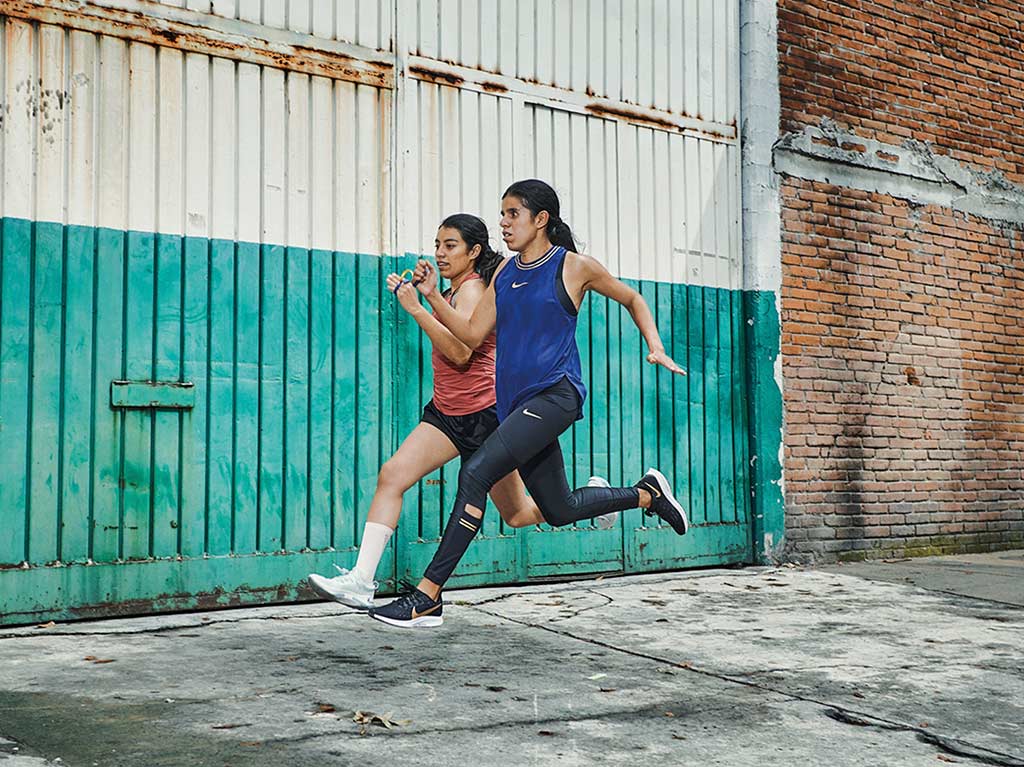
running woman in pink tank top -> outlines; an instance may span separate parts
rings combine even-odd
[[[403,493],[429,474],[459,455],[465,462],[498,427],[495,386],[495,346],[494,333],[473,351],[459,340],[420,303],[418,290],[394,273],[387,278],[387,286],[431,340],[434,377],[433,399],[425,406],[421,420],[381,469],[362,538],[356,565],[351,571],[335,566],[341,573],[332,578],[310,573],[309,584],[320,595],[354,607],[372,608],[377,583],[373,580],[384,549],[399,521]],[[490,247],[486,224],[476,216],[458,213],[443,220],[434,243],[438,273],[451,282],[444,298],[457,314],[469,320],[503,258]],[[540,524],[543,519],[537,506],[528,495],[518,472],[514,471],[493,485],[489,494],[506,525],[514,528]],[[440,616],[424,615],[421,622],[428,625],[440,622]],[[614,515],[597,522],[602,528],[614,525]]]

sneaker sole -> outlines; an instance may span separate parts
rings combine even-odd
[[[361,598],[355,595],[345,594],[335,594],[318,584],[315,578],[311,577],[306,580],[313,591],[322,597],[328,600],[335,601],[346,606],[365,610],[374,607],[373,596],[367,599]]]
[[[647,474],[652,475],[658,483],[663,495],[663,498],[670,503],[677,513],[682,524],[681,531],[677,524],[671,520],[666,520],[679,535],[685,535],[689,528],[687,517],[685,512],[674,496],[667,480],[661,472],[654,468],[649,468]]]
[[[371,613],[371,617],[377,620],[392,626],[405,629],[430,628],[441,626],[443,622],[443,617],[437,616],[424,616],[414,619],[406,621],[402,621]]]
[[[603,530],[608,530],[614,527],[621,512],[613,512],[611,513],[599,516],[593,519],[597,528]],[[602,477],[597,476],[593,476],[588,479],[587,487],[602,487],[606,488],[610,487],[610,483]]]

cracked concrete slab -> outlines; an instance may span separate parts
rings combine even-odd
[[[0,743],[0,765],[296,765],[332,763],[389,764],[634,764],[639,758],[657,763],[743,765],[828,763],[834,765],[969,763],[1023,765],[1024,685],[1020,643],[1024,614],[1018,609],[835,573],[784,568],[694,572],[451,593],[442,629],[403,633],[335,605],[313,604],[7,630],[0,638]],[[366,723],[352,721],[356,711],[385,717]]]

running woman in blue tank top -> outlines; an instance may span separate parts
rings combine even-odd
[[[436,315],[455,337],[475,349],[496,329],[496,389],[499,426],[461,467],[455,505],[437,551],[418,587],[388,605],[370,610],[370,615],[393,625],[414,627],[425,614],[441,615],[441,591],[479,528],[489,489],[516,468],[547,523],[557,527],[636,507],[667,522],[680,536],[688,530],[686,515],[663,474],[652,468],[631,488],[592,487],[569,489],[558,437],[581,417],[586,394],[575,336],[578,310],[588,290],[599,293],[626,306],[648,346],[647,361],[679,374],[684,373],[666,353],[650,311],[641,295],[611,275],[596,259],[578,254],[570,228],[560,218],[560,203],[552,187],[540,180],[527,180],[515,183],[503,194],[501,226],[505,243],[518,255],[502,263],[470,318],[457,315],[436,291],[437,275],[427,261],[420,261],[415,278]]]

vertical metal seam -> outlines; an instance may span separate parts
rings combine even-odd
[[[359,396],[360,392],[358,376],[360,351],[359,338],[360,325],[359,276],[360,270],[359,241],[359,217],[357,214],[353,223],[354,263],[354,283],[353,322],[354,348],[353,355],[355,364],[353,394],[353,419],[358,420]],[[356,545],[358,541],[359,463],[358,432],[354,438],[353,460],[353,471],[352,546]],[[353,177],[354,192],[353,199],[359,199],[359,118],[358,99],[360,86],[356,84],[353,88],[356,107],[354,111],[352,124],[353,132],[352,152],[355,170]]]
[[[121,326],[120,330],[121,352],[121,365],[120,374],[122,379],[127,379],[128,335],[128,307],[130,294],[128,289],[129,231],[120,232],[121,244]],[[118,559],[124,559],[125,494],[126,484],[125,470],[126,458],[126,427],[127,415],[123,414],[119,418],[119,443],[117,447],[119,457],[118,480]]]
[[[415,88],[417,92],[416,104],[417,108],[417,114],[414,122],[418,147],[423,147],[422,134],[423,116],[422,87],[418,82],[412,82],[409,87]],[[420,481],[417,485],[417,499],[420,512],[417,516],[417,536],[422,539],[423,535],[424,483]],[[417,334],[416,346],[419,380],[423,382],[424,374],[424,358],[425,344],[421,334]],[[423,161],[423,152],[416,152],[417,173],[417,200],[423,200],[423,178],[424,174]],[[423,218],[422,211],[417,211],[416,222],[416,243],[421,243],[423,234],[422,229]],[[423,246],[417,245],[418,249]],[[404,69],[402,75],[404,77]]]
[[[29,338],[26,387],[26,452],[24,559],[27,563],[30,559],[32,510],[32,490],[34,474],[32,467],[34,394],[33,380],[34,376],[34,362],[36,341],[35,332],[36,271],[38,223],[34,219],[30,223],[29,268],[29,305],[28,330]]]
[[[241,236],[240,227],[241,186],[239,180],[241,162],[239,149],[241,133],[240,126],[240,63],[234,62],[234,141],[232,149],[233,161],[232,176],[235,190],[233,212],[234,224],[233,253],[232,312],[232,379],[231,474],[231,492],[230,511],[231,517],[230,552],[235,553],[237,549],[238,503],[237,483],[238,479],[238,392],[239,282],[238,276],[240,260],[239,248]]]
[[[206,323],[205,368],[206,395],[205,399],[204,490],[204,544],[203,549],[204,555],[209,553],[211,517],[212,511],[210,504],[212,391],[213,391],[212,347],[213,339],[212,317],[213,295],[212,279],[213,275],[213,233],[212,228],[213,194],[212,158],[214,129],[213,125],[214,83],[214,65],[211,57],[205,57],[207,86],[207,96],[205,105],[207,124],[206,146],[208,155],[207,167],[211,172],[206,190],[206,229],[205,233],[206,255],[206,291],[205,314]]]
[[[34,476],[32,460],[34,400],[34,362],[36,341],[35,334],[35,291],[38,226],[38,193],[36,173],[33,171],[30,189],[31,209],[30,220],[28,334],[29,338],[26,389],[26,452],[24,558],[26,562],[30,560],[32,515],[32,489]],[[31,26],[30,33],[34,39],[32,62],[33,69],[27,94],[30,103],[39,78],[41,66],[40,58],[41,54],[38,26]],[[37,137],[38,130],[34,127],[32,134],[32,157],[36,158],[38,150]]]
[[[186,364],[185,353],[185,322],[187,233],[185,226],[186,211],[187,149],[188,140],[187,125],[188,103],[187,54],[182,54],[180,58],[181,108],[179,118],[179,128],[181,139],[180,175],[181,185],[179,205],[181,212],[178,224],[180,228],[179,255],[178,381],[184,381]],[[185,467],[185,417],[179,413],[178,424],[178,446],[177,529],[176,553],[181,557],[184,538],[183,532],[184,514],[184,500],[183,495]]]
[[[95,540],[95,493],[97,460],[96,453],[97,391],[96,383],[98,371],[97,334],[97,322],[98,312],[96,311],[98,295],[98,260],[95,260],[92,272],[91,321],[91,339],[90,417],[89,484],[87,559],[93,561]],[[99,250],[99,227],[92,227],[93,247],[92,251],[94,259]]]
[[[62,140],[62,157],[64,170],[62,186],[61,259],[61,289],[60,352],[58,386],[58,428],[56,502],[56,523],[55,560],[63,561],[64,470],[66,393],[67,337],[67,298],[68,240],[69,232],[68,217],[70,126],[68,97],[64,95],[59,101],[62,114],[63,133]],[[62,90],[65,95],[69,93],[70,47],[70,31],[62,30],[63,61]]]
[[[330,241],[331,263],[331,327],[330,362],[331,374],[330,405],[330,457],[328,462],[330,478],[330,506],[329,515],[330,523],[329,537],[331,549],[336,548],[337,505],[336,456],[336,390],[337,320],[337,309],[338,230],[337,219],[338,186],[337,171],[338,154],[337,143],[337,81],[331,80],[330,84],[331,104],[331,139],[329,143],[331,165],[331,237]],[[337,6],[335,2],[334,8],[335,24]]]
[[[233,242],[232,318],[232,393],[231,459],[230,466],[231,481],[230,506],[231,525],[229,551],[235,554],[237,546],[237,517],[238,513],[237,502],[237,461],[238,423],[239,417],[237,409],[238,369],[238,322],[239,302],[238,297],[239,243],[237,236]]]
[[[93,559],[95,548],[96,478],[98,461],[96,457],[97,398],[96,381],[99,365],[96,337],[98,328],[96,307],[99,296],[99,188],[98,180],[99,174],[99,120],[100,116],[99,83],[101,49],[99,35],[92,35],[93,46],[92,69],[92,81],[95,85],[90,88],[92,96],[92,147],[92,232],[93,246],[92,250],[94,261],[92,272],[92,376],[89,415],[89,562]]]
[[[406,94],[409,84],[405,77],[406,44],[403,26],[399,21],[399,0],[393,0],[389,34],[395,58],[393,85],[393,97],[391,101],[391,117],[388,129],[390,139],[391,171],[388,175],[389,188],[391,235],[390,250],[397,256],[403,255],[399,219],[401,208],[396,177],[404,170],[402,146],[399,136],[399,127],[403,122],[406,100]],[[398,419],[399,412],[397,407],[391,412],[392,430],[392,450],[397,449]],[[391,547],[392,574],[397,574],[399,549],[398,545]],[[392,375],[392,402],[397,401],[398,389],[396,376]],[[398,344],[392,342],[392,371],[396,369],[395,360],[398,355]],[[399,307],[393,305],[395,333],[397,336]],[[420,495],[421,482],[416,482],[416,495]]]
[[[154,109],[152,117],[154,126],[153,158],[152,156],[154,186],[153,209],[153,276],[150,379],[156,381],[158,376],[159,291],[160,259],[159,239],[160,235],[159,217],[160,191],[159,160],[161,139],[159,114],[162,94],[160,87],[160,69],[161,47],[155,46],[153,63],[154,71]],[[155,555],[156,495],[156,461],[157,417],[154,411],[150,416],[150,478],[148,544],[148,554],[151,559]]]
[[[0,57],[0,96],[3,102],[3,108],[0,112],[0,117],[7,121],[8,117],[7,111],[9,102],[7,95],[7,64],[9,32],[9,21],[8,17],[0,15],[0,34],[5,42]],[[6,130],[0,130],[0,213],[5,219],[9,217],[9,211],[5,208],[6,200]]]
[[[312,194],[307,191],[308,233],[308,248],[306,252],[307,284],[307,339],[306,448],[306,548],[311,546],[312,486],[312,449],[313,431],[312,427],[313,367],[313,352],[312,348],[313,330],[313,264],[315,244],[313,240],[314,220]],[[308,114],[307,159],[307,186],[311,188],[314,176],[314,167],[313,150],[314,144],[313,116],[314,112],[313,95],[314,80],[311,76],[307,81]],[[312,25],[312,5],[310,11],[310,22]]]
[[[212,385],[212,316],[211,307],[213,298],[212,285],[213,260],[212,247],[212,238],[208,236],[205,238],[206,252],[206,283],[205,330],[206,334],[204,379],[205,383],[205,401],[203,406],[205,411],[204,438],[204,460],[203,464],[204,478],[204,537],[203,554],[209,553],[210,530],[210,497],[211,415]]]
[[[152,303],[150,363],[150,378],[155,381],[157,377],[157,344],[159,301],[159,247],[158,240],[159,234],[154,232],[152,236],[153,287],[151,297]],[[153,558],[155,541],[154,530],[156,515],[155,499],[156,485],[156,434],[157,428],[156,411],[147,414],[150,422],[149,479],[149,497],[148,556]],[[158,154],[157,143],[154,147],[154,159]]]
[[[258,231],[258,304],[257,321],[258,325],[257,354],[257,424],[255,480],[256,501],[255,506],[255,549],[258,553],[262,548],[262,515],[263,511],[262,496],[263,438],[263,390],[264,306],[264,228],[265,206],[265,133],[265,68],[261,66],[259,70],[258,90],[259,96],[258,111],[260,128],[259,135],[259,208]]]
[[[288,390],[289,358],[288,349],[289,315],[290,217],[290,194],[291,180],[289,171],[291,111],[290,86],[290,73],[285,71],[283,77],[284,113],[283,120],[284,130],[283,143],[281,149],[283,157],[283,181],[282,188],[285,194],[283,203],[282,298],[282,312],[281,327],[282,337],[281,366],[282,374],[281,394],[282,452],[280,469],[281,479],[280,550],[286,550],[288,545],[287,533],[288,515],[288,448],[289,444],[288,421]]]

